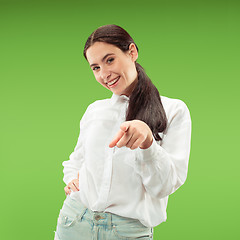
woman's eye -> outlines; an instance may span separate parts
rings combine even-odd
[[[95,71],[99,69],[99,67],[97,66],[95,67],[93,67],[92,70]]]
[[[109,63],[113,62],[114,60],[114,58],[110,58],[106,61]]]

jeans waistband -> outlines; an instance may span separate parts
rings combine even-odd
[[[97,211],[93,211],[90,209],[86,207],[79,201],[77,201],[71,198],[72,197],[67,197],[66,202],[67,205],[72,208],[76,209],[80,218],[84,218],[89,221],[90,221],[96,225],[106,225],[110,227],[116,225],[124,223],[125,224],[129,223],[129,224],[138,226],[142,225],[139,220],[131,218],[121,216],[113,213],[107,212]]]

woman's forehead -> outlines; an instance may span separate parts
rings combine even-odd
[[[86,52],[86,55],[88,60],[90,64],[94,62],[95,61],[101,61],[104,56],[111,54],[117,55],[122,53],[122,51],[117,47],[111,44],[106,43],[102,42],[95,42],[91,47],[90,46]]]

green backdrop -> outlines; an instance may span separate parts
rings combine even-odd
[[[110,24],[117,24],[125,28],[135,40],[140,50],[139,62],[144,68],[162,95],[183,100],[189,107],[192,119],[192,143],[187,182],[169,198],[167,222],[155,227],[154,240],[171,239],[237,239],[239,235],[239,158],[238,154],[239,118],[239,80],[240,32],[239,23],[240,1],[207,0],[135,1],[72,1],[53,0],[25,1],[0,0],[0,121],[1,199],[0,209],[1,219],[0,238],[6,240],[24,239],[47,240],[53,239],[58,214],[65,197],[62,168],[62,162],[68,159],[75,146],[79,132],[79,122],[87,106],[95,100],[110,97],[111,93],[96,82],[90,69],[82,54],[84,43],[91,32],[101,25]]]

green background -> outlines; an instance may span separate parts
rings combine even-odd
[[[171,239],[237,239],[239,235],[239,158],[238,150],[239,138],[239,95],[240,17],[240,1],[206,1],[175,1],[99,1],[93,0],[86,2],[69,0],[17,1],[0,1],[0,100],[1,108],[0,125],[1,195],[0,213],[1,239],[53,239],[58,214],[65,198],[62,168],[62,162],[68,159],[75,146],[79,132],[79,122],[88,105],[95,100],[110,97],[111,93],[96,82],[92,73],[82,54],[83,47],[87,38],[97,27],[107,24],[117,24],[126,29],[134,39],[140,49],[138,62],[142,65],[163,96],[182,99],[190,110],[192,121],[192,143],[187,182],[169,198],[167,221],[154,229],[154,240]]]

